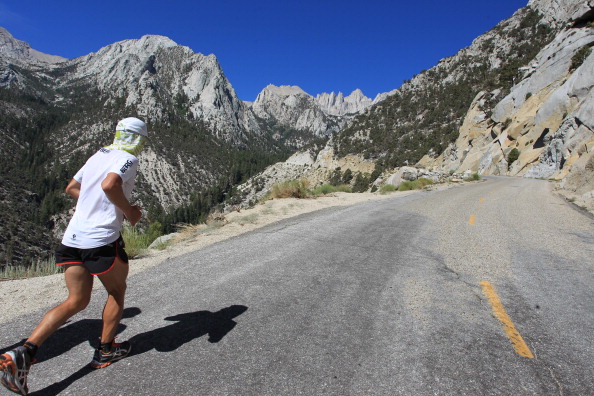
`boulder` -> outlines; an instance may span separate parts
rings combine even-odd
[[[156,239],[149,245],[149,249],[157,249],[167,243],[171,241],[178,233],[172,233],[165,235],[161,236]]]
[[[404,181],[411,181],[415,180],[419,177],[419,173],[417,168],[409,167],[400,167],[396,173],[388,177],[385,184],[391,184],[397,187]]]

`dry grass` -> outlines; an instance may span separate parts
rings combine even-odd
[[[270,193],[268,198],[305,198],[310,195],[309,190],[309,182],[305,179],[301,179],[299,180],[294,180],[276,184],[272,186]]]
[[[0,280],[9,280],[29,278],[43,276],[51,275],[63,272],[63,267],[55,264],[55,260],[53,258],[45,260],[39,260],[28,266],[6,266],[0,273]]]

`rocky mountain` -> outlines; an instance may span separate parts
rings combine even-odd
[[[21,62],[25,64],[48,63],[57,63],[67,60],[59,56],[45,54],[31,48],[29,44],[23,41],[15,39],[7,30],[0,26],[0,54],[8,57],[17,62]]]
[[[531,0],[528,5],[475,40],[452,57],[441,60],[436,66],[415,76],[397,89],[376,98],[373,105],[332,138],[325,147],[319,147],[296,154],[284,164],[277,164],[254,178],[241,189],[246,199],[256,199],[273,183],[292,178],[307,178],[312,186],[328,182],[336,169],[369,175],[371,183],[384,171],[386,181],[390,174],[399,174],[401,168],[408,165],[426,169],[422,174],[478,173],[561,179],[561,187],[572,189],[579,198],[594,198],[594,178],[592,100],[594,60],[591,48],[594,44],[594,2],[573,0]]]
[[[558,32],[553,40],[541,49],[531,61],[519,69],[520,75],[507,95],[498,97],[496,92],[480,91],[473,100],[461,126],[458,138],[437,158],[426,157],[420,162],[422,166],[445,170],[469,170],[483,174],[494,174],[563,180],[562,185],[581,195],[594,196],[594,128],[594,57],[591,50],[594,45],[594,2],[570,2],[532,1],[530,5],[541,12],[544,21],[558,27]],[[493,102],[492,106],[485,106],[489,102]]]
[[[59,77],[59,84],[85,83],[108,95],[110,101],[122,100],[125,106],[134,108],[150,121],[158,121],[166,119],[170,110],[167,105],[169,101],[188,117],[204,121],[216,136],[235,145],[241,145],[253,135],[259,136],[263,134],[252,115],[238,98],[214,55],[207,56],[193,52],[190,48],[178,45],[166,37],[149,35],[137,40],[128,40],[116,43],[103,48],[99,51],[68,62],[68,69],[61,67],[65,74]]]
[[[340,116],[353,115],[361,113],[373,104],[374,101],[366,97],[360,89],[356,89],[349,95],[345,97],[340,91],[337,95],[333,92],[329,93],[323,93],[316,96],[315,101],[323,112],[329,115]]]
[[[518,68],[528,65],[537,53],[554,38],[557,28],[546,22],[539,10],[528,6],[518,11],[511,17],[476,39],[470,46],[461,50],[454,56],[443,59],[434,67],[413,77],[384,99],[373,106],[364,114],[356,118],[334,141],[334,148],[338,156],[356,153],[375,160],[386,168],[415,164],[428,152],[438,156],[451,143],[457,139],[462,122],[474,97],[481,91],[496,91],[501,98],[507,94],[518,77]]]
[[[197,222],[204,218],[212,207],[222,201],[235,185],[269,164],[285,158],[297,147],[302,147],[314,139],[336,132],[343,121],[341,116],[327,116],[308,94],[303,97],[306,106],[282,107],[292,103],[283,95],[269,96],[267,88],[255,104],[240,101],[214,55],[203,55],[162,36],[147,35],[139,39],[120,41],[85,56],[69,60],[40,53],[1,28],[0,33],[0,117],[0,154],[11,160],[0,165],[3,180],[0,191],[5,207],[0,218],[0,234],[11,236],[0,243],[0,264],[15,262],[38,253],[25,254],[29,246],[48,247],[39,241],[53,241],[62,231],[71,203],[62,193],[64,186],[89,155],[112,139],[115,121],[126,116],[136,116],[145,120],[151,131],[150,146],[142,153],[136,200],[148,210],[150,220],[158,220],[168,227],[179,222]],[[318,129],[315,118],[320,117],[329,125]],[[18,246],[8,249],[7,242],[15,239]]]
[[[594,195],[593,181],[592,58],[594,7],[591,0],[535,0],[473,41],[470,46],[405,82],[402,86],[371,101],[358,90],[349,95],[321,94],[314,98],[296,86],[267,86],[253,103],[240,102],[214,55],[204,56],[159,35],[115,43],[83,57],[67,60],[45,57],[0,29],[0,140],[2,183],[0,187],[0,265],[18,262],[45,251],[61,230],[71,203],[62,192],[66,182],[93,151],[111,141],[115,121],[128,115],[146,119],[152,131],[150,147],[142,153],[136,200],[149,210],[149,219],[170,224],[201,221],[212,207],[231,196],[230,205],[254,200],[276,181],[306,177],[314,187],[339,176],[361,189],[386,181],[422,174],[434,176],[458,172],[559,178],[581,196]],[[403,170],[406,165],[427,169],[422,171]],[[298,148],[302,150],[280,163]]]
[[[329,137],[342,129],[355,116],[371,106],[372,100],[364,96],[361,90],[356,90],[346,97],[340,92],[337,96],[334,92],[319,94],[315,98],[296,86],[279,86],[269,85],[259,94],[252,106],[253,113],[270,128],[274,130],[276,139],[280,139],[284,136],[289,139],[294,147],[301,147],[314,138]]]
[[[47,252],[47,248],[63,230],[65,213],[74,204],[61,193],[65,185],[87,157],[103,145],[110,143],[117,120],[130,115],[142,118],[150,125],[151,139],[149,147],[142,153],[136,200],[149,211],[149,219],[170,223],[199,221],[214,204],[218,203],[234,184],[259,169],[286,156],[286,148],[260,129],[255,117],[237,97],[214,56],[203,56],[164,37],[152,36],[115,43],[87,56],[50,64],[41,56],[28,63],[27,46],[11,38],[3,31],[4,43],[14,43],[0,53],[0,136],[3,142],[0,153],[11,160],[1,163],[3,207],[0,219],[0,232],[7,240],[0,240],[0,263],[14,263],[40,256],[40,251],[31,251],[31,245]],[[192,212],[186,208],[193,204]]]

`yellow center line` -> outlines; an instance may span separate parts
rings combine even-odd
[[[475,215],[471,215],[469,221],[469,225],[474,225],[475,223],[475,217],[476,217]]]
[[[480,285],[484,293],[487,297],[492,308],[495,316],[502,324],[502,326],[511,342],[516,352],[523,357],[534,358],[534,356],[507,314],[499,298],[492,285],[486,281],[481,281]]]

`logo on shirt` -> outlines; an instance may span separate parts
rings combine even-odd
[[[98,150],[104,153],[108,153],[111,151],[105,148],[100,148],[102,149]]]
[[[76,234],[73,234],[72,237],[73,240],[76,240],[76,236],[77,238]]]
[[[121,169],[120,167],[120,171],[123,175],[133,164],[133,162],[131,160],[127,160],[127,161]]]

